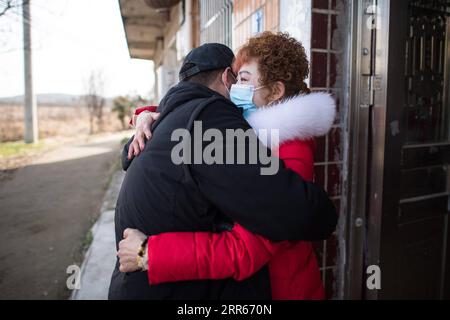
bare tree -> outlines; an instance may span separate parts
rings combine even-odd
[[[91,134],[95,133],[94,122],[96,119],[98,132],[103,130],[103,112],[105,104],[105,100],[102,95],[104,87],[104,82],[102,73],[93,71],[90,75],[87,82],[87,93],[84,98],[89,113],[90,129]]]
[[[0,2],[0,17],[4,15],[11,9],[21,6],[22,3],[20,1],[16,0],[3,0],[1,1]],[[22,0],[25,1],[30,1],[28,0]]]

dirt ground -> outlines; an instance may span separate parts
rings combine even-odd
[[[27,165],[10,172],[6,179],[0,180],[0,299],[66,299],[71,294],[66,287],[66,281],[69,276],[66,272],[68,266],[74,264],[81,266],[83,246],[87,245],[89,230],[98,216],[103,197],[113,171],[118,168],[120,149],[120,141],[127,135],[123,133],[99,136],[85,141],[68,143],[37,156]]]

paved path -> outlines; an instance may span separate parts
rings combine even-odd
[[[67,267],[73,264],[82,265],[82,248],[89,230],[99,216],[105,192],[119,160],[120,141],[124,138],[124,134],[114,134],[94,138],[87,142],[68,144],[48,152],[34,160],[32,164],[17,170],[6,180],[0,181],[0,299],[64,299],[70,297],[70,291],[66,288]]]

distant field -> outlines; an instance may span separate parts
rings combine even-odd
[[[89,117],[86,107],[82,106],[51,106],[39,105],[38,109],[39,137],[44,138],[58,136],[70,136],[89,133]],[[24,110],[22,106],[14,105],[0,105],[0,142],[23,140],[24,136]],[[105,108],[104,113],[104,131],[118,131],[122,129],[121,123],[117,118],[116,113],[113,113],[110,108]]]

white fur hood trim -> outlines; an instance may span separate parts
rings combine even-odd
[[[327,93],[319,92],[306,95],[299,95],[268,107],[261,108],[251,113],[247,120],[252,127],[258,133],[259,130],[264,129],[268,131],[268,135],[270,138],[270,130],[279,129],[279,139],[278,143],[280,144],[286,141],[299,139],[304,140],[325,135],[331,128],[336,116],[336,104],[334,99]],[[272,147],[276,147],[277,143],[273,140]]]

